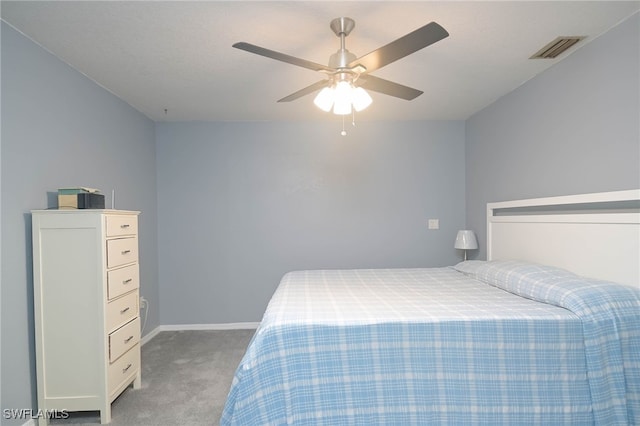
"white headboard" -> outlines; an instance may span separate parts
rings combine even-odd
[[[640,288],[640,189],[632,190],[556,197],[489,203],[487,207],[487,260],[516,259],[554,266],[569,270],[579,275],[612,281]]]

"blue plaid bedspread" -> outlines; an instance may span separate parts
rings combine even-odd
[[[548,275],[537,279],[523,269],[534,265],[464,262],[455,268],[301,271],[285,275],[268,306],[262,321],[235,374],[221,420],[221,425],[343,425],[476,424],[507,425],[554,424],[582,425],[597,424],[638,424],[639,328],[640,292],[615,285],[600,283],[582,294],[575,276],[565,276],[545,285]],[[531,285],[521,277],[528,275]]]

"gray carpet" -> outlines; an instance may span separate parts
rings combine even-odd
[[[255,330],[226,330],[222,331],[162,331],[142,347],[142,388],[136,391],[130,387],[112,404],[112,426],[185,426],[218,425],[226,397],[235,371]],[[95,425],[100,423],[99,412],[71,413],[70,419],[60,420],[52,420],[49,424],[62,425],[68,424],[81,425]]]

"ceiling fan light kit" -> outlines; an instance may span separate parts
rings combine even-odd
[[[362,86],[372,91],[407,100],[412,100],[424,92],[370,75],[370,73],[449,36],[447,31],[437,23],[432,22],[378,49],[358,58],[345,48],[345,39],[355,27],[355,20],[342,16],[331,21],[330,28],[340,39],[340,49],[330,57],[328,66],[323,65],[243,42],[235,43],[233,47],[273,59],[323,73],[328,77],[279,100],[277,102],[289,102],[316,91],[320,90],[313,103],[321,110],[343,116],[364,110],[372,103],[372,98]]]
[[[337,115],[347,115],[352,113],[352,109],[359,112],[367,108],[372,102],[372,97],[361,87],[355,87],[350,81],[340,81],[330,87],[324,87],[314,99],[314,104],[323,111],[328,112],[333,108],[333,113]]]

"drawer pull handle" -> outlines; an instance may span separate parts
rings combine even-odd
[[[132,278],[128,278],[130,279],[123,280],[123,282],[121,283],[126,284],[130,284],[128,283],[132,282]]]
[[[126,344],[130,342],[133,338],[134,337],[133,335],[124,340],[125,345]]]
[[[127,307],[119,312],[122,314],[123,314],[127,312],[130,308],[131,307]]]
[[[123,374],[127,372],[130,368],[133,365],[130,363],[126,366],[128,367],[123,368],[122,372]]]
[[[120,254],[124,255],[128,254],[132,251],[130,250],[125,250],[120,252],[122,253]]]
[[[119,227],[124,228],[126,228],[130,227],[130,224],[123,224]]]

